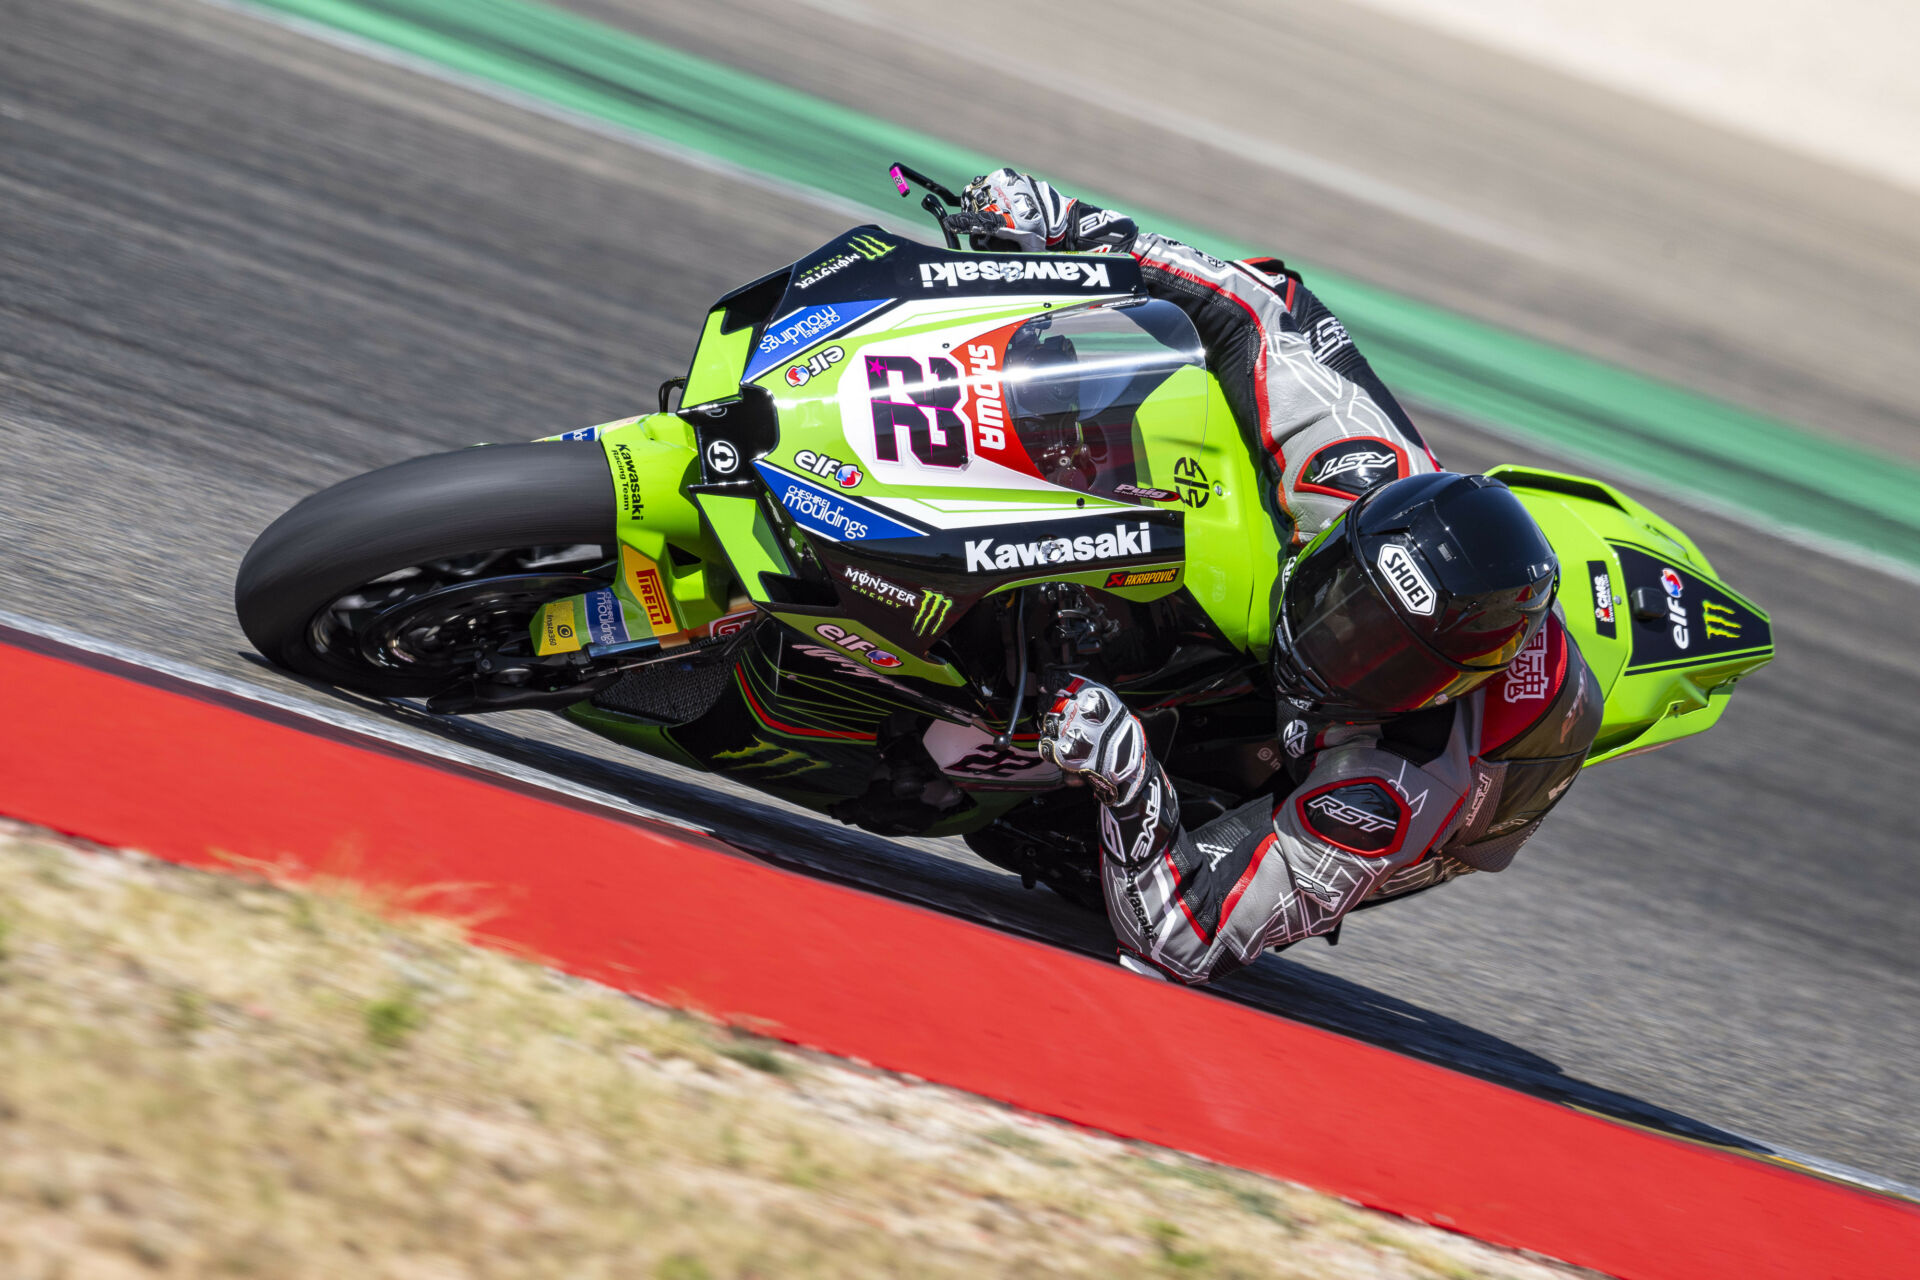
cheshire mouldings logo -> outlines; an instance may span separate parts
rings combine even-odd
[[[805,531],[835,542],[924,536],[922,531],[902,523],[874,508],[764,462],[756,462],[770,494],[787,510],[796,524]]]
[[[743,380],[752,381],[827,337],[844,330],[879,308],[885,306],[891,299],[873,300],[827,304],[800,308],[768,323],[743,374]]]
[[[1010,283],[1049,282],[1074,285],[1089,289],[1110,287],[1109,263],[1038,257],[1021,260],[988,259],[973,261],[921,263],[919,269],[921,284],[925,289],[940,285],[950,287],[972,283]]]

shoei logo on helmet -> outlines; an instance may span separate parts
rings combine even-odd
[[[1399,544],[1388,543],[1380,549],[1376,563],[1407,610],[1417,615],[1428,616],[1434,613],[1437,602],[1437,594],[1408,551]]]

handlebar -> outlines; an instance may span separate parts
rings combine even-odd
[[[921,204],[939,223],[949,249],[958,250],[960,235],[990,234],[1003,226],[1000,220],[989,214],[968,212],[961,208],[962,198],[947,187],[904,164],[896,162],[888,170],[902,197],[910,195],[910,182],[928,192]]]

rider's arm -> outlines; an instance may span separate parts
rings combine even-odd
[[[1262,797],[1190,832],[1182,830],[1173,787],[1145,744],[1137,719],[1104,687],[1077,681],[1056,699],[1041,751],[1084,779],[1101,801],[1101,873],[1108,914],[1124,957],[1186,983],[1203,982],[1256,960],[1262,949],[1325,933],[1393,874],[1419,861],[1447,831],[1459,807],[1460,792],[1403,759],[1364,740],[1321,750],[1307,781],[1277,806]]]
[[[1230,263],[1163,236],[1142,232],[1133,237],[1131,253],[1141,265],[1148,292],[1179,305],[1195,323],[1207,350],[1209,363],[1254,456],[1261,461],[1276,502],[1293,527],[1297,546],[1328,525],[1356,496],[1379,483],[1439,469],[1414,426],[1359,353],[1341,322],[1290,272],[1272,259]]]
[[[1439,469],[1418,431],[1360,354],[1341,322],[1284,265],[1273,259],[1226,262],[1172,239],[1138,229],[1132,218],[1060,194],[1043,182],[1006,168],[978,179],[968,190],[971,207],[1000,215],[1008,228],[997,240],[1026,251],[1126,252],[1140,263],[1148,292],[1181,307],[1195,323],[1220,386],[1254,456],[1260,460],[1277,511],[1291,526],[1296,547],[1320,532],[1355,497],[1378,483]]]

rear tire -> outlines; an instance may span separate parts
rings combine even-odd
[[[417,458],[350,479],[302,500],[260,534],[242,561],[235,583],[235,609],[245,635],[272,663],[297,673],[378,696],[428,697],[471,677],[450,650],[444,662],[362,651],[353,619],[375,611],[341,606],[366,588],[384,601],[415,599],[438,584],[483,585],[494,576],[506,577],[485,624],[503,636],[532,616],[541,589],[552,599],[585,589],[577,569],[613,553],[616,502],[609,465],[597,442],[491,445]],[[600,554],[575,556],[580,564],[541,577],[535,570],[548,568],[535,549],[595,547]]]

